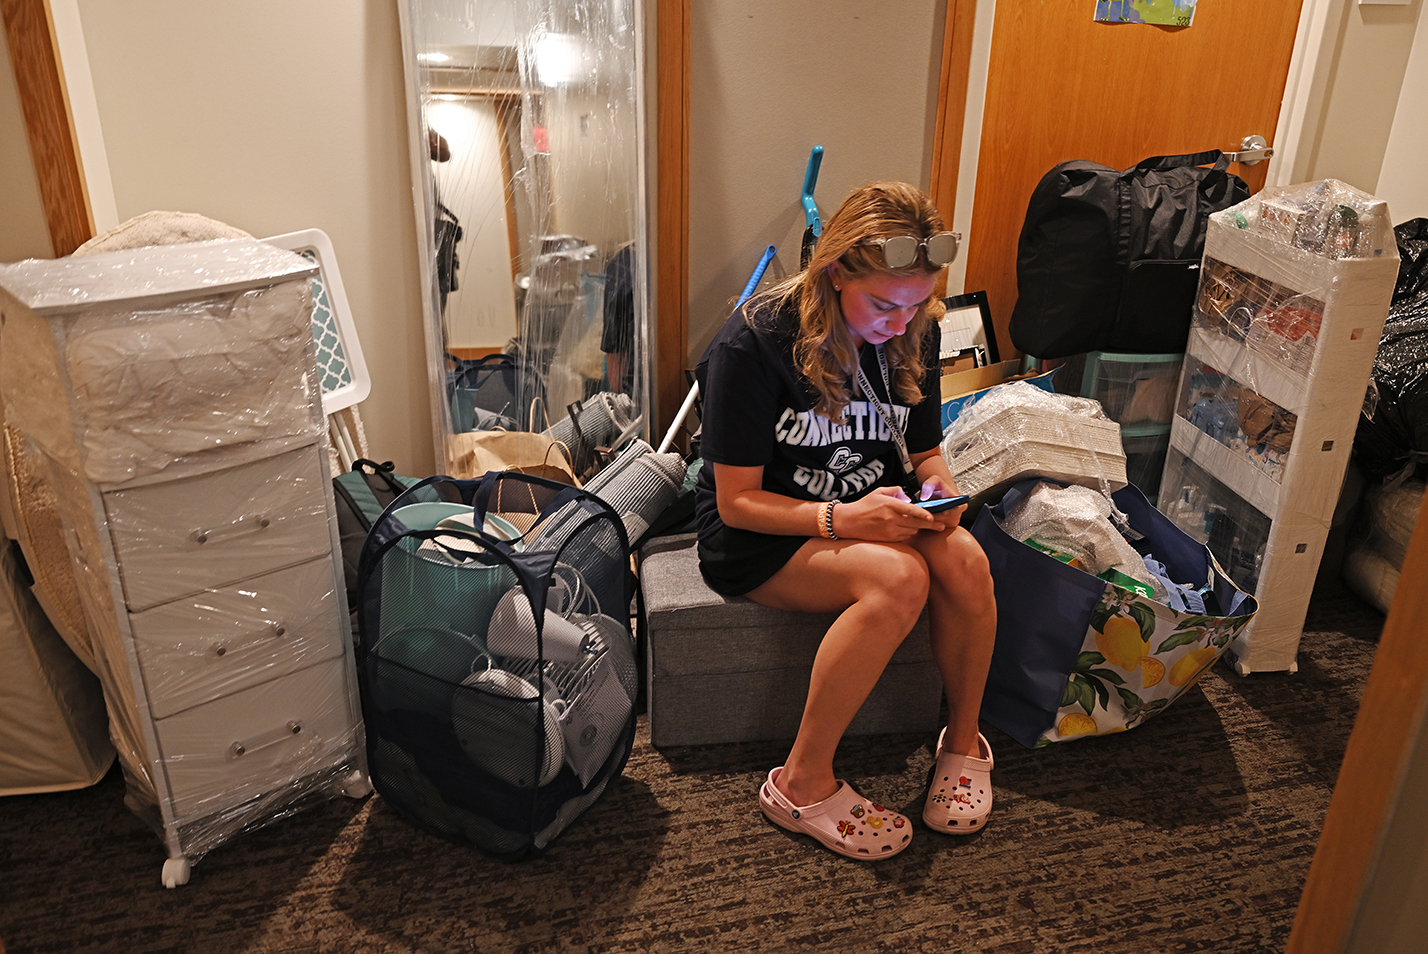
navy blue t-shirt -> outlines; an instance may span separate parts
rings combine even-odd
[[[700,451],[707,463],[763,467],[763,489],[800,500],[855,500],[878,486],[903,486],[906,482],[898,449],[874,402],[859,397],[850,402],[840,425],[813,410],[818,395],[794,365],[793,346],[798,326],[797,303],[790,301],[777,311],[768,305],[757,307],[751,322],[744,317],[748,304],[734,312],[710,344],[700,370],[703,409]],[[910,455],[937,447],[941,439],[938,351],[941,333],[933,321],[921,345],[927,369],[922,385],[923,401],[910,408],[899,398],[889,403],[874,346],[866,344],[859,350],[862,367],[876,394],[902,424]],[[696,487],[696,515],[700,538],[707,539],[723,526],[717,511],[714,467],[702,467]]]

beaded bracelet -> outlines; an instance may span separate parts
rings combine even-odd
[[[836,540],[840,538],[833,532],[833,509],[837,502],[833,501],[820,504],[819,519],[819,531],[821,536],[830,540]]]

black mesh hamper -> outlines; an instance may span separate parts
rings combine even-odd
[[[540,852],[601,796],[610,780],[621,772],[633,745],[637,675],[628,611],[632,596],[626,533],[620,516],[594,494],[529,475],[502,472],[471,480],[431,477],[396,498],[372,527],[359,564],[359,682],[372,784],[402,815],[433,834],[509,861]]]

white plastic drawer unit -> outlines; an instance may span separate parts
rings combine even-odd
[[[176,819],[205,818],[261,795],[270,794],[285,781],[295,781],[342,763],[354,751],[356,730],[350,713],[343,659],[335,658],[154,722]]]
[[[287,674],[319,661],[343,655],[340,613],[331,560],[319,559],[288,569],[176,600],[130,616],[130,624],[152,715],[159,719]]]
[[[104,493],[104,503],[128,608],[135,613],[180,597],[329,554],[331,550],[323,472],[316,447],[311,446],[221,471]]]

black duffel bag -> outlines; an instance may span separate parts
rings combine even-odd
[[[1017,349],[1039,358],[1058,358],[1099,350],[1147,353],[1181,353],[1185,348],[1209,215],[1249,198],[1246,183],[1228,172],[1228,159],[1218,149],[1195,154],[1147,158],[1124,172],[1089,161],[1062,162],[1044,176],[1033,191],[1018,244],[1017,267],[1018,297],[1008,331]]]

